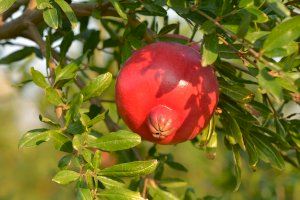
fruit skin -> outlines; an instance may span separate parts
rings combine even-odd
[[[200,54],[196,50],[191,47],[176,43],[156,42],[145,47],[133,53],[124,65],[118,76],[116,84],[116,103],[120,115],[129,128],[140,135],[144,139],[161,144],[174,144],[186,141],[192,139],[205,128],[214,112],[218,101],[218,83],[212,67],[202,67]],[[165,129],[161,131],[161,135],[157,136],[153,127],[160,125],[161,121],[158,117],[172,120],[172,130],[164,134]],[[155,119],[155,115],[157,119],[154,125],[151,128],[150,118]]]

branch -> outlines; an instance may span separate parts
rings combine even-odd
[[[10,39],[15,38],[19,36],[23,36],[21,33],[29,27],[27,26],[28,22],[30,22],[35,25],[38,25],[43,22],[43,20],[42,11],[40,10],[35,9],[31,10],[30,9],[25,12],[19,17],[11,21],[4,24],[0,25],[0,40],[3,39]],[[104,3],[100,5],[96,3],[75,3],[70,5],[77,17],[80,17],[91,16],[92,12],[96,10],[100,11],[102,16],[117,16],[117,13],[111,8],[109,3]]]

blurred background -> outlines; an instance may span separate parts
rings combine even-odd
[[[45,73],[45,62],[33,56],[26,59],[9,65],[0,65],[0,187],[0,199],[37,200],[42,199],[46,200],[75,199],[73,186],[61,186],[51,181],[54,174],[58,171],[57,162],[63,154],[54,150],[51,143],[46,143],[32,149],[18,149],[18,141],[22,134],[29,130],[44,126],[39,120],[39,114],[43,114],[50,118],[55,119],[53,109],[45,100],[43,96],[43,91],[26,80],[30,79],[29,70],[31,66]],[[209,196],[220,197],[220,199],[264,199],[269,200],[273,199],[282,200],[287,199],[296,200],[300,199],[300,171],[287,164],[284,172],[273,169],[267,164],[260,163],[256,172],[253,172],[244,160],[242,171],[242,184],[238,192],[233,192],[235,186],[234,169],[231,153],[227,151],[225,147],[219,144],[216,158],[212,160],[207,159],[205,153],[193,147],[189,141],[175,146],[158,146],[158,152],[173,153],[175,161],[180,162],[188,168],[189,172],[179,172],[169,168],[166,170],[165,177],[177,177],[187,180],[188,185],[172,191],[180,196],[184,194],[186,187],[193,187],[198,197],[205,197],[209,200]],[[25,44],[29,46],[37,46],[26,39],[18,39],[13,42],[21,45],[0,45],[0,58],[20,48]],[[114,63],[109,54],[101,53],[94,57],[94,65],[103,66],[107,63],[111,63],[110,71],[116,74]],[[76,41],[72,45],[67,56],[75,58],[82,54],[82,44]],[[88,28],[100,30],[101,37],[105,37],[106,32],[101,30],[101,25],[95,20],[91,19]],[[107,102],[105,105],[115,121],[118,120],[115,105]],[[191,27],[181,23],[181,34],[189,37],[191,33]],[[106,93],[104,98],[114,100],[114,90],[112,86]],[[182,20],[174,13],[169,11],[170,21],[178,22]],[[290,110],[299,109],[296,105],[291,104],[285,108],[287,114]],[[151,144],[145,141],[139,148],[147,151]],[[99,124],[99,131],[106,131],[104,124]],[[202,35],[196,35],[195,41],[200,41]]]

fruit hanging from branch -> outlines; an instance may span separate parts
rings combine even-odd
[[[141,135],[143,139],[162,144],[174,144],[193,139],[199,133],[205,128],[213,114],[218,101],[218,83],[212,67],[201,67],[201,55],[194,48],[177,43],[167,42],[156,42],[145,47],[133,53],[124,65],[118,76],[116,86],[116,102],[119,113],[130,129]]]

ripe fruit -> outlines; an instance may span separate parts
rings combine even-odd
[[[129,128],[143,137],[141,138],[160,144],[174,144],[186,141],[192,139],[205,128],[215,110],[218,99],[218,84],[212,67],[202,67],[200,54],[193,48],[177,43],[157,42],[144,47],[133,54],[124,65],[119,74],[116,85],[116,102],[119,113]]]

